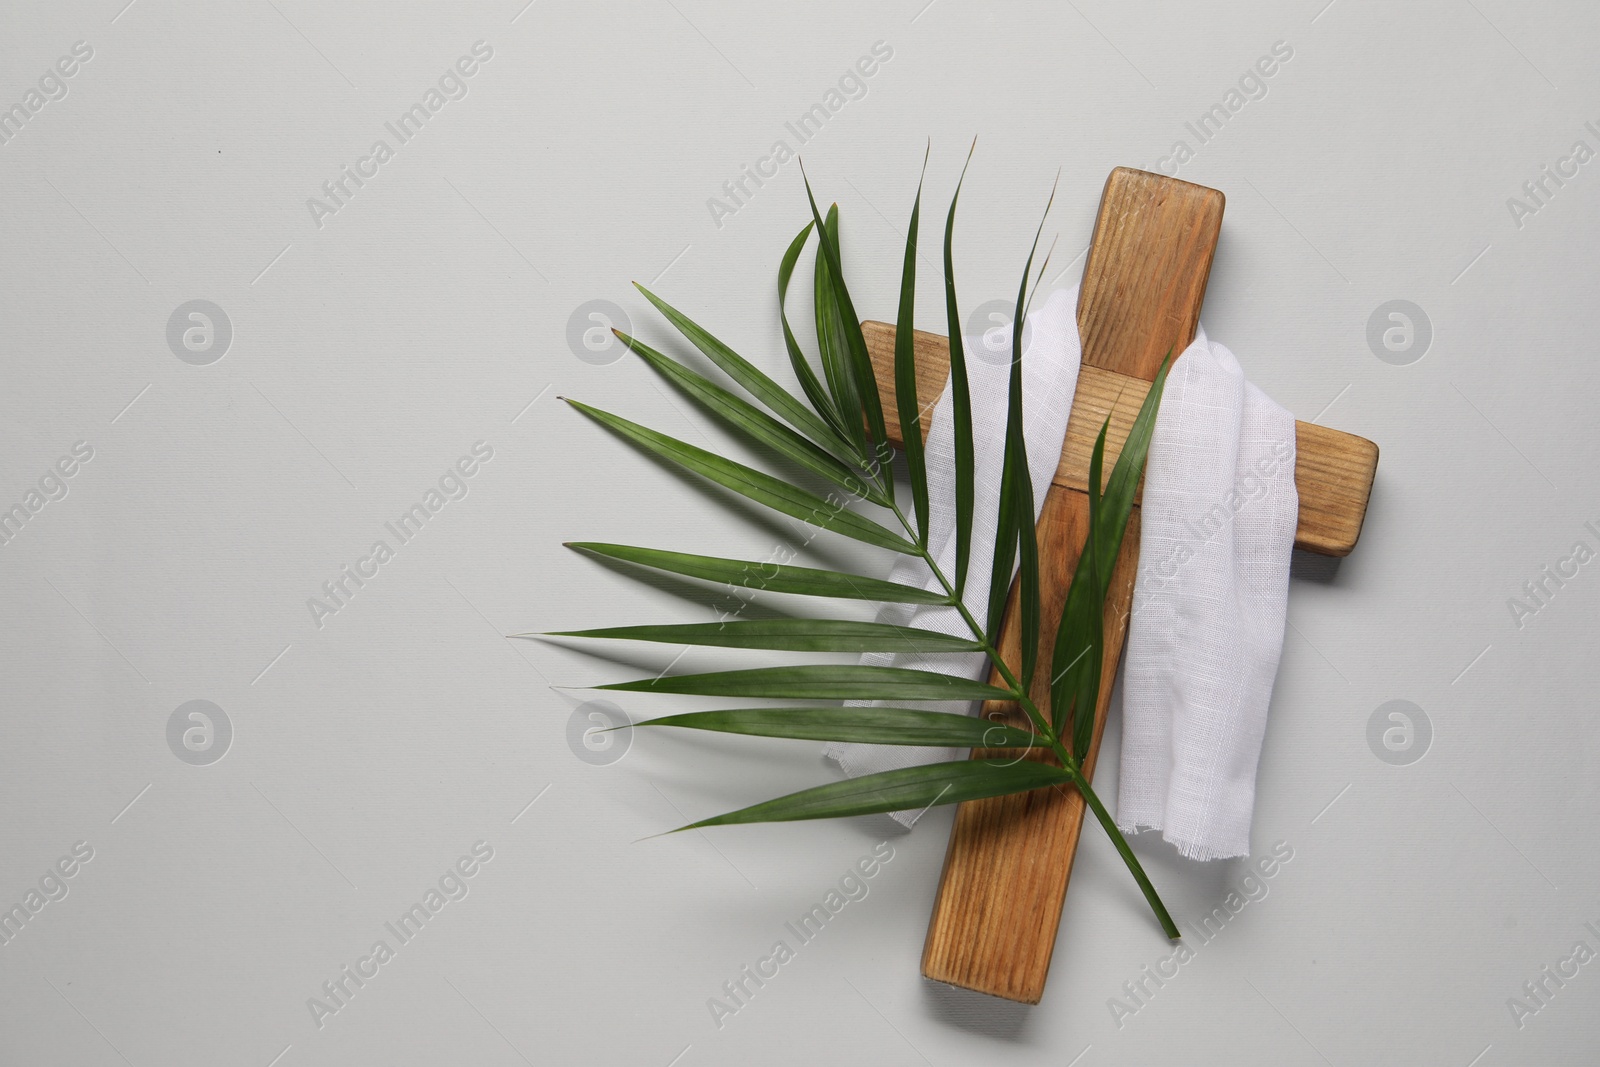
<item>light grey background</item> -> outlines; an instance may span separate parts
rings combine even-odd
[[[0,1063],[131,1065],[957,1063],[1576,1064],[1594,1062],[1600,963],[1586,965],[1520,1026],[1507,1002],[1599,928],[1594,665],[1600,566],[1585,566],[1519,627],[1507,602],[1600,526],[1595,289],[1600,162],[1589,162],[1520,220],[1507,202],[1600,126],[1599,9],[1579,2],[1487,0],[988,5],[961,0],[775,7],[667,0],[622,4],[98,3],[7,5],[0,29],[0,105],[18,102],[80,40],[94,55],[0,149],[1,508],[20,502],[80,440],[94,454],[0,551],[6,671],[0,743],[0,906],[18,904],[80,840],[94,854],[0,951]],[[802,151],[819,195],[838,200],[862,313],[892,318],[902,229],[927,139],[930,250],[969,139],[979,136],[957,235],[964,305],[1009,295],[1056,169],[1059,285],[1075,281],[1105,173],[1117,164],[1153,167],[1280,40],[1294,55],[1178,174],[1229,196],[1204,324],[1281,404],[1381,443],[1382,461],[1361,546],[1340,567],[1299,559],[1255,815],[1256,854],[1286,841],[1293,861],[1132,1015],[1110,1003],[1169,951],[1102,834],[1085,833],[1045,1002],[1033,1009],[929,986],[917,969],[950,811],[933,812],[853,902],[720,1029],[706,1006],[890,831],[880,820],[747,829],[632,843],[685,820],[830,779],[812,743],[641,736],[618,762],[584,761],[567,741],[581,686],[664,669],[677,650],[589,653],[502,637],[520,631],[711,617],[708,606],[574,558],[559,542],[594,538],[761,558],[796,532],[740,520],[559,405],[564,393],[733,450],[631,359],[596,366],[568,347],[569,318],[587,300],[615,301],[643,337],[681,351],[626,283],[648,282],[764,366],[784,371],[773,284],[779,254],[807,216],[794,163],[717,221],[707,201],[759,159],[879,41],[893,53]],[[494,850],[467,887],[320,1028],[307,1004],[479,840]],[[308,603],[481,441],[494,458],[335,615],[314,622]],[[1245,876],[1242,864],[1193,865],[1145,839],[1135,844],[1180,921],[1193,924]],[[1434,335],[1421,360],[1395,366],[1368,348],[1368,317],[1391,299],[1418,304]],[[191,299],[220,306],[234,334],[221,360],[196,366],[168,348],[168,316]],[[188,700],[214,701],[233,729],[224,758],[198,766],[168,748],[168,718]],[[1432,726],[1426,758],[1398,766],[1368,745],[1369,718],[1389,700],[1414,701]],[[480,40],[493,54],[408,144],[385,129]],[[306,202],[382,137],[395,155],[319,227]],[[888,559],[823,537],[806,558],[886,570]],[[918,321],[944,330],[936,252],[929,251]],[[675,666],[706,669],[733,658],[690,650]],[[629,701],[635,718],[691,703]]]

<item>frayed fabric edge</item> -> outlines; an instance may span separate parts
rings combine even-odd
[[[1204,862],[1247,857],[1251,854],[1248,849],[1216,849],[1193,842],[1178,840],[1168,837],[1160,827],[1150,824],[1138,824],[1129,826],[1118,823],[1118,830],[1131,838],[1146,833],[1160,833],[1163,840],[1172,845],[1180,855],[1187,859]]]

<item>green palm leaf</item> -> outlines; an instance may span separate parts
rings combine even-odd
[[[903,262],[896,332],[894,371],[897,405],[904,451],[913,499],[918,544],[925,548],[928,544],[930,507],[923,439],[920,429],[921,410],[918,396],[914,337],[915,287],[918,232],[922,183],[920,178],[910,220]],[[925,152],[924,177],[928,161]]]
[[[632,681],[594,687],[601,690],[782,699],[857,700],[1010,700],[1015,693],[973,680],[928,671],[850,664],[784,666],[683,675]]]
[[[881,402],[859,318],[844,280],[836,226],[833,231],[828,230],[818,210],[802,165],[802,174],[822,250],[827,262],[831,290],[844,331],[851,371],[860,397],[873,447],[870,457],[886,467],[889,460],[887,437]]]
[[[591,418],[644,448],[687,469],[750,499],[808,523],[881,547],[907,554],[917,554],[917,546],[890,530],[849,510],[841,503],[830,501],[771,476],[613,414],[564,397],[569,403]]]
[[[921,629],[897,626],[883,623],[799,618],[785,618],[707,623],[628,626],[551,633],[544,636],[629,640],[689,645],[810,652],[838,652],[861,653],[869,651],[943,653],[980,651],[982,646],[974,640]]]
[[[1101,574],[1109,576],[1127,526],[1136,490],[1144,471],[1161,399],[1173,358],[1169,350],[1133,423],[1126,441],[1105,487],[1101,526],[1097,533],[1098,558],[1097,565]]]
[[[819,248],[814,269],[814,311],[817,337],[825,376],[837,410],[844,424],[844,432],[864,458],[869,455],[860,387],[850,356],[844,321],[840,312],[827,256],[821,247],[825,242],[819,238]],[[837,248],[839,237],[839,212],[836,204],[831,206],[824,227],[812,222],[819,234],[827,232]]]
[[[796,340],[786,316],[786,300],[789,283],[798,258],[814,226],[809,221],[788,247],[781,261],[778,276],[778,295],[781,324],[787,351],[796,376],[813,407],[841,437],[848,437],[847,427],[839,415],[831,399],[823,389],[815,373]]]
[[[1036,667],[1040,624],[1040,599],[1037,536],[1035,526],[1034,497],[1025,439],[1022,366],[1022,344],[1028,300],[1028,283],[1042,230],[1055,194],[1054,186],[1034,239],[1019,287],[1013,319],[1007,422],[999,509],[1004,545],[997,544],[991,581],[989,626],[994,637],[998,636],[999,621],[1011,580],[1011,569],[1019,554],[1019,612],[1022,626],[1021,647],[1024,687],[1029,687]]]
[[[752,439],[829,481],[855,496],[867,497],[875,492],[838,460],[784,424],[753,405],[674,360],[619,331],[614,332],[624,343],[678,388],[702,406]]]
[[[811,701],[1007,700],[1026,714],[1031,732],[963,716],[906,707],[743,708],[668,716],[642,724],[764,736],[895,744],[1049,749],[1053,760],[966,760],[910,768],[826,785],[691,824],[695,826],[832,817],[915,808],[1070,784],[1079,791],[1129,869],[1169,937],[1180,935],[1138,860],[1083,774],[1101,679],[1104,597],[1143,469],[1167,368],[1163,363],[1110,478],[1102,479],[1106,431],[1103,427],[1091,458],[1090,527],[1051,655],[1050,715],[1030,696],[1041,630],[1038,545],[1023,420],[1021,329],[1050,257],[1029,286],[1044,220],[1033,241],[1017,296],[996,543],[987,617],[976,621],[962,603],[973,551],[976,461],[969,378],[954,282],[952,229],[971,150],[945,217],[944,272],[954,418],[956,562],[954,583],[927,550],[929,516],[914,345],[915,273],[922,181],[916,191],[902,264],[894,374],[912,484],[915,527],[895,503],[882,407],[859,319],[843,277],[837,205],[823,218],[806,181],[811,220],[788,245],[779,267],[779,303],[785,346],[805,400],[800,399],[642,286],[641,291],[694,345],[775,418],[684,365],[628,337],[622,339],[679,389],[750,439],[819,477],[893,510],[906,536],[787,482],[588,405],[575,404],[584,414],[657,457],[789,516],[925,561],[942,591],[841,572],[602,543],[571,543],[570,547],[604,559],[738,588],[816,596],[958,607],[972,632],[971,639],[881,623],[791,618],[621,627],[561,633],[570,636],[803,652],[913,651],[928,654],[982,651],[1005,681],[1005,687],[928,671],[852,664],[792,665],[636,680],[598,687],[604,690]],[[785,298],[799,257],[812,231],[820,244],[814,274],[821,375],[807,360],[787,320]],[[1020,680],[996,649],[1013,568],[1017,569],[1023,652]]]
[[[1022,633],[1023,687],[1030,690],[1037,664],[1041,623],[1041,595],[1037,532],[1035,524],[1035,497],[1028,460],[1023,422],[1022,391],[1022,345],[1026,316],[1033,294],[1041,283],[1050,258],[1048,253],[1026,301],[1021,288],[1013,321],[1013,356],[1010,385],[1013,420],[1008,419],[1008,466],[1011,461],[1010,446],[1014,444],[1017,484],[1013,499],[1017,512],[1016,520],[1019,544],[1019,599]],[[1025,287],[1044,222],[1042,217],[1021,283]],[[1044,214],[1047,218],[1055,193],[1054,185]]]
[[[679,714],[642,721],[633,726],[668,726],[738,734],[798,739],[898,745],[980,748],[1020,748],[1044,746],[1046,739],[1029,731],[964,714],[894,707],[857,707],[752,708]]]
[[[954,497],[956,528],[955,590],[958,597],[964,592],[970,559],[975,503],[975,452],[970,394],[963,339],[963,327],[958,310],[953,267],[953,230],[958,198],[976,143],[975,138],[951,201],[946,221],[943,252],[947,323],[950,352],[950,381],[954,435]]]
[[[1003,621],[1005,604],[1010,590],[1012,571],[1015,565],[1018,544],[1016,519],[1017,509],[1013,498],[1015,480],[1006,464],[1002,469],[1002,474],[995,540],[991,569],[991,580],[985,626],[988,642],[995,647],[999,647],[999,632]]]
[[[1100,431],[1091,458],[1088,488],[1090,508],[1089,530],[1069,590],[1057,636],[1052,663],[1051,705],[1055,728],[1060,733],[1070,718],[1069,746],[1076,757],[1083,758],[1091,742],[1102,680],[1104,643],[1103,604],[1128,521],[1137,484],[1144,469],[1159,404],[1170,365],[1169,352],[1147,394],[1102,495],[1100,491],[1104,450],[1109,418]]]
[[[1051,704],[1054,729],[1060,735],[1069,736],[1069,748],[1080,761],[1086,756],[1092,736],[1100,686],[1104,646],[1104,584],[1109,575],[1099,569],[1096,536],[1102,510],[1101,484],[1108,419],[1102,426],[1092,450],[1088,483],[1089,529],[1065,601],[1052,655]],[[1065,730],[1070,719],[1070,734]]]
[[[900,769],[863,776],[808,789],[684,826],[679,831],[712,826],[843,817],[930,807],[1069,784],[1073,780],[1066,770],[1030,759],[1004,763],[969,759]]]
[[[949,600],[945,594],[905,584],[843,572],[768,562],[747,561],[600,542],[567,542],[565,546],[589,554],[681,575],[734,586],[790,594],[886,602],[925,604],[947,604]]]
[[[638,283],[634,283],[636,288],[697,348],[754,397],[816,443],[829,451],[848,455],[852,451],[835,430],[767,375],[697,324]]]

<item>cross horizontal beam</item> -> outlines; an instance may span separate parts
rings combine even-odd
[[[1377,445],[1361,436],[1297,420],[1295,479],[1300,508],[1295,547],[1317,554],[1341,558],[1353,550],[1363,525],[1379,454]],[[1090,453],[1101,426],[1109,416],[1105,469],[1107,479],[1151,382],[1106,368],[1086,366],[1081,370],[1060,463],[1054,477],[1054,484],[1085,493]],[[883,402],[888,437],[899,448],[902,440],[894,387],[894,325],[869,320],[862,325]],[[920,427],[926,436],[933,404],[942,392],[949,373],[949,339],[936,333],[915,331],[919,399],[925,404]]]

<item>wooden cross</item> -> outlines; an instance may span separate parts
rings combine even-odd
[[[1077,312],[1083,361],[1058,468],[1044,500],[1038,526],[1042,595],[1041,661],[1048,664],[1062,607],[1086,535],[1088,515],[1087,474],[1093,441],[1109,416],[1105,468],[1109,472],[1165,354],[1180,354],[1194,338],[1223,215],[1224,195],[1216,190],[1137,170],[1117,167],[1107,179],[1084,272]],[[1057,789],[962,803],[956,815],[923,956],[923,975],[938,981],[1029,1004],[1041,1000],[1086,806],[1077,791]],[[1295,547],[1326,556],[1344,556],[1353,549],[1362,525],[1378,458],[1378,447],[1367,439],[1298,421],[1295,478],[1300,503]],[[1105,618],[1105,658],[1092,741],[1082,768],[1093,773],[1129,617],[1139,550],[1139,510],[1134,509],[1109,586]],[[893,388],[894,326],[866,321],[864,328],[892,438],[900,439]],[[948,377],[949,352],[947,339],[919,331],[915,337],[919,397],[939,397]],[[1001,634],[1001,652],[1012,666],[1020,660],[1017,601],[1014,587]],[[1013,703],[990,702],[984,715],[1027,728],[1027,719]],[[1039,672],[1032,695],[1041,708],[1048,708],[1049,673]],[[974,758],[997,756],[995,750],[974,750]],[[920,421],[926,434],[931,404]],[[1052,758],[1035,748],[1029,758]]]

